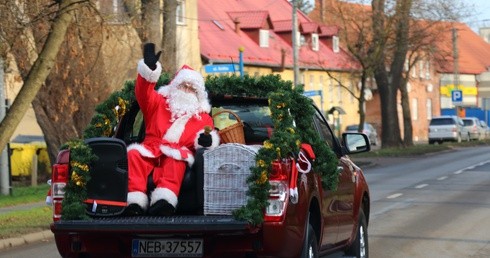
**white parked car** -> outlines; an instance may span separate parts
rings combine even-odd
[[[464,124],[464,128],[463,128],[466,133],[469,134],[470,140],[481,140],[485,137],[485,133],[486,133],[481,126],[480,120],[478,118],[474,117],[464,117],[466,118],[462,118],[462,120]]]
[[[485,121],[481,120],[480,121],[480,125],[484,133],[484,138],[482,139],[490,139],[490,128]]]
[[[469,141],[469,134],[463,128],[464,124],[460,117],[454,116],[441,116],[437,117],[433,117],[429,125],[429,135],[428,140],[429,144],[439,143],[440,144],[445,141],[449,141],[460,142],[463,140]]]
[[[371,145],[375,145],[375,146],[379,145],[378,135],[376,130],[372,124],[368,123],[364,123],[362,134],[363,133],[367,135]],[[354,125],[350,125],[346,126],[345,131],[350,133],[353,132],[359,132],[359,125],[357,124],[352,124]]]

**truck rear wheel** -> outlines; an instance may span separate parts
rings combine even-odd
[[[313,228],[311,224],[308,224],[306,235],[307,236],[305,240],[302,252],[301,258],[318,258],[318,245],[317,240],[314,229]]]
[[[363,210],[360,210],[359,215],[359,219],[357,229],[357,235],[354,241],[345,253],[350,256],[354,256],[357,258],[368,258],[369,256],[368,239],[367,222]]]

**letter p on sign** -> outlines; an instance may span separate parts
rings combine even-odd
[[[451,92],[452,98],[452,102],[462,102],[463,100],[463,95],[461,90],[454,90]]]

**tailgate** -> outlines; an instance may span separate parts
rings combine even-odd
[[[112,232],[125,232],[130,231],[134,233],[188,233],[197,232],[201,233],[210,232],[226,232],[249,231],[251,226],[246,222],[236,220],[231,216],[179,216],[159,217],[143,216],[141,217],[97,218],[86,220],[63,220],[55,222],[51,224],[51,230],[55,233],[64,231],[89,232],[87,231]]]

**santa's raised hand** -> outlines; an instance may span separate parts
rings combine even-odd
[[[143,54],[144,62],[151,70],[155,70],[156,68],[156,64],[160,58],[161,52],[155,53],[155,44],[153,43],[146,43],[144,46],[143,50]]]

